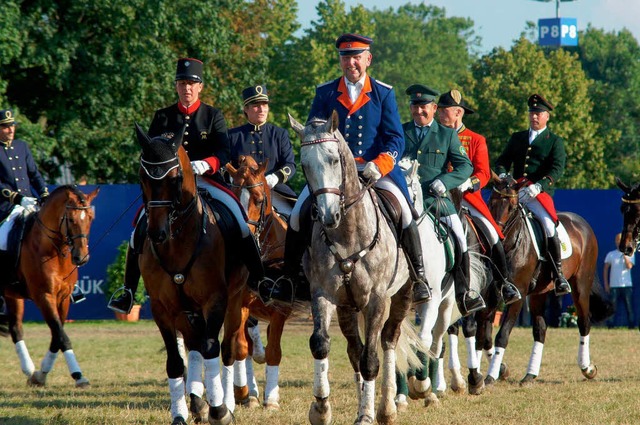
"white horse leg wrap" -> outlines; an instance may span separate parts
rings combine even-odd
[[[478,363],[478,367],[481,368],[482,361],[483,355],[483,350],[476,350],[476,356]]]
[[[356,385],[356,390],[358,402],[360,402],[360,401],[362,397],[362,385],[363,381],[361,373],[357,372],[355,373],[354,374],[354,381]]]
[[[470,369],[475,369],[479,368],[479,364],[475,347],[476,345],[476,340],[475,336],[470,336],[472,337],[465,338],[465,342],[467,351],[467,367]]]
[[[223,389],[220,374],[220,361],[219,357],[204,360],[205,370],[205,384],[207,401],[211,407],[216,407],[222,405],[223,401]]]
[[[389,389],[389,393],[395,396],[397,387],[396,384],[395,374],[396,370],[396,354],[395,350],[391,349],[389,350],[385,350],[383,354],[382,374],[383,380],[381,386],[385,387]]]
[[[194,351],[190,351],[188,355],[188,372],[186,390],[187,394],[193,394],[201,398],[204,393],[204,385],[202,381],[202,373],[204,360],[200,352]]]
[[[590,349],[589,351],[590,334],[585,336],[580,336],[580,342],[578,352],[578,364],[581,370],[586,368],[590,366],[591,362],[590,361]]]
[[[233,384],[234,366],[232,365],[230,366],[222,365],[222,383],[224,394],[223,399],[225,404],[229,410],[233,413],[235,409],[235,398]]]
[[[461,366],[458,354],[458,336],[450,333],[449,338],[450,346],[449,355],[448,368],[454,370],[460,370]]]
[[[30,356],[24,340],[20,340],[15,345],[15,349],[21,364],[21,369],[26,376],[29,377],[35,372],[35,367],[33,362]]]
[[[188,419],[188,409],[185,395],[185,391],[184,382],[182,377],[178,378],[170,378],[168,381],[169,385],[169,389],[171,400],[171,413],[173,419],[179,416],[186,420]]]
[[[375,380],[371,381],[364,380],[362,384],[362,394],[358,411],[358,415],[367,415],[371,417],[371,418],[375,418],[374,408],[375,394]]]
[[[279,402],[279,387],[278,383],[279,379],[279,366],[273,366],[267,365],[265,370],[266,378],[265,389],[265,393],[264,398],[265,402],[272,401]]]
[[[67,364],[70,374],[75,374],[73,373],[80,372],[81,374],[81,370],[76,358],[76,357],[72,349],[65,351],[63,354]]]
[[[505,348],[501,347],[495,347],[495,351],[493,356],[492,356],[490,365],[487,374],[496,380],[499,378],[500,367],[501,365],[505,350]]]
[[[177,337],[176,340],[179,354],[183,360],[183,362],[187,360],[187,356],[184,342],[184,338],[180,337]]]
[[[257,357],[261,356],[264,357],[265,353],[264,347],[262,341],[260,334],[260,329],[258,324],[252,327],[248,327],[248,332],[251,339],[253,343],[253,357]]]
[[[255,376],[254,372],[252,356],[248,356],[246,359],[246,375],[247,383],[249,390],[249,396],[253,396],[259,399],[259,390]]]
[[[438,358],[437,361],[437,371],[435,387],[437,391],[444,392],[446,389],[447,385],[445,376],[444,371],[444,359],[442,358]]]
[[[47,373],[51,371],[54,365],[57,358],[58,353],[53,353],[49,351],[47,351],[41,363],[41,368],[42,372]]]
[[[320,398],[327,398],[330,393],[330,387],[328,379],[329,362],[328,358],[319,360],[314,358],[314,378],[313,393],[315,397]]]
[[[542,357],[544,346],[542,342],[535,341],[533,345],[528,368],[526,373],[533,375],[537,377],[539,374]]]
[[[247,385],[246,361],[246,360],[236,360],[233,367],[234,375],[234,385],[238,387],[243,387]]]

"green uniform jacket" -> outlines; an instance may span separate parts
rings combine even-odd
[[[424,197],[425,209],[429,208],[436,199],[431,193],[429,187],[432,182],[437,179],[441,180],[448,191],[457,187],[470,177],[473,171],[473,166],[460,142],[457,132],[453,129],[443,126],[434,120],[427,135],[422,141],[418,140],[414,121],[406,122],[403,126],[405,141],[405,151],[403,156],[412,159],[417,159],[420,165],[418,169]],[[456,210],[448,197],[445,201],[447,207],[446,211],[441,211],[442,215],[456,214]],[[449,172],[449,165],[453,166],[453,170]]]
[[[506,147],[496,162],[496,170],[497,174],[507,173],[513,164],[513,177],[517,179],[524,177],[534,183],[539,183],[544,191],[552,195],[558,180],[564,173],[566,158],[563,139],[546,128],[543,132],[538,135],[530,146],[528,141],[529,130],[513,133]]]

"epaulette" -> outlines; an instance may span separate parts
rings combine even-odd
[[[386,83],[382,82],[378,80],[376,80],[376,82],[384,87],[389,88],[387,89],[392,89],[394,88],[390,85]]]
[[[332,81],[328,81],[324,83],[317,85],[316,89],[317,88],[321,88],[325,86],[334,82],[334,80],[330,80]]]

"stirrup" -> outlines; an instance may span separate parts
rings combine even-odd
[[[107,306],[110,309],[116,312],[126,314],[130,313],[133,306],[133,292],[128,288],[124,286],[115,291],[112,296]],[[129,303],[128,307],[124,307],[120,305],[117,305],[117,302],[125,302],[121,299],[126,296],[127,293],[129,296]],[[118,297],[115,296],[118,295]]]
[[[457,300],[458,308],[463,317],[467,317],[476,312],[486,308],[486,305],[483,298],[477,291],[473,290],[469,290],[463,293],[462,300]],[[472,293],[476,293],[476,297],[470,299],[469,305],[467,305],[467,300]]]
[[[70,299],[71,303],[76,304],[86,301],[86,297],[82,291],[83,290],[79,290],[77,295],[74,295],[73,291],[70,295]]]
[[[520,292],[515,285],[510,282],[506,281],[505,282],[504,281],[500,290],[500,295],[505,303],[505,305],[509,305],[518,301],[521,300],[522,297]],[[505,290],[509,287],[510,287],[514,293],[510,300],[507,300],[507,296],[506,298],[504,294]]]
[[[567,280],[565,279],[557,278],[555,282],[554,283],[554,291],[556,296],[563,296],[571,293],[572,292],[571,287]]]
[[[292,304],[294,303],[294,285],[292,280],[285,276],[281,276],[275,280],[265,277],[257,284],[257,291],[258,296],[264,305],[268,306],[275,301]],[[285,297],[285,288],[288,287],[290,291],[289,295]]]

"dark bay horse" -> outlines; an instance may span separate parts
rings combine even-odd
[[[329,424],[332,420],[329,377],[330,325],[333,314],[337,311],[339,327],[347,340],[347,353],[354,372],[358,407],[355,425],[370,424],[376,419],[379,423],[394,424],[398,413],[394,401],[395,391],[396,347],[410,352],[399,337],[406,332],[403,323],[411,305],[411,287],[407,262],[390,228],[383,217],[369,185],[360,181],[353,153],[338,130],[338,116],[335,110],[328,121],[314,119],[304,126],[289,115],[290,123],[301,139],[301,163],[315,209],[310,246],[303,256],[303,269],[310,284],[312,299],[313,331],[309,342],[314,361],[313,401],[308,412],[311,424]],[[376,413],[374,406],[376,377],[382,367],[381,399]],[[358,326],[358,317],[363,319],[364,344],[361,338]],[[383,360],[381,365],[378,356],[379,341],[383,351]]]
[[[492,358],[486,382],[491,385],[497,378],[509,335],[516,321],[524,301],[524,296],[528,295],[531,314],[534,343],[528,370],[521,384],[533,382],[539,372],[546,332],[546,324],[544,319],[545,301],[548,292],[554,291],[553,273],[548,261],[539,261],[527,223],[526,218],[529,213],[518,201],[518,184],[511,178],[501,180],[494,177],[494,188],[489,201],[490,210],[498,223],[503,226],[505,252],[510,265],[512,281],[523,295],[523,299],[508,306],[495,340],[495,353]],[[591,361],[589,351],[589,335],[592,321],[599,322],[611,314],[611,305],[606,299],[596,274],[598,247],[594,232],[587,222],[576,213],[562,212],[557,215],[570,237],[572,254],[562,262],[563,271],[571,286],[572,291],[571,295],[577,311],[580,340],[578,351],[578,364],[583,375],[588,379],[593,379],[597,373],[597,368]]]
[[[266,181],[265,172],[268,162],[263,163],[259,166],[251,156],[239,156],[237,169],[230,163],[225,166],[232,179],[231,187],[234,193],[240,200],[247,214],[249,227],[257,239],[263,263],[269,278],[277,279],[281,275],[284,264],[284,249],[287,226],[286,222],[273,210],[271,200],[271,191]],[[293,308],[281,305],[265,304],[253,291],[245,290],[243,301],[243,309],[248,310],[252,316],[269,322],[267,333],[268,342],[265,350],[266,378],[263,401],[263,406],[269,409],[279,409],[279,366],[282,358],[281,339],[285,322],[293,312]],[[235,376],[243,376],[242,363],[247,356],[248,348],[245,344],[236,351],[236,366],[241,368]],[[243,385],[235,385],[236,402],[246,400],[248,396],[247,382],[242,382]],[[250,375],[246,379],[253,379]]]
[[[640,241],[640,184],[629,186],[622,182],[620,179],[616,178],[616,182],[618,186],[624,193],[621,199],[621,212],[623,216],[623,227],[621,233],[621,238],[619,246],[619,250],[628,256],[633,255],[637,248]]]
[[[169,139],[157,137],[150,139],[136,123],[137,138],[142,150],[139,175],[148,222],[147,236],[139,259],[140,269],[151,304],[152,314],[164,341],[167,353],[166,371],[168,376],[173,424],[186,424],[188,409],[185,395],[184,366],[176,338],[178,330],[183,336],[185,344],[189,350],[186,390],[191,399],[191,409],[196,421],[206,421],[207,411],[209,424],[227,425],[233,421],[233,366],[235,355],[236,339],[244,339],[242,316],[243,291],[248,274],[240,252],[229,252],[217,216],[199,193],[189,159],[182,145],[182,132]],[[224,323],[224,336],[221,344],[218,336]],[[207,403],[200,399],[206,389]],[[222,369],[219,361],[222,352]],[[204,381],[202,375],[204,365]]]
[[[87,263],[89,256],[88,238],[91,224],[94,218],[94,211],[91,203],[98,193],[99,187],[87,195],[74,186],[67,185],[56,188],[45,200],[39,211],[28,218],[25,227],[25,235],[22,242],[17,270],[18,283],[5,286],[5,290],[9,319],[9,331],[20,360],[22,370],[28,377],[27,384],[44,387],[48,373],[52,368],[60,350],[63,354],[71,376],[75,381],[76,387],[84,388],[90,385],[88,380],[83,375],[72,348],[71,342],[64,330],[64,324],[68,314],[71,295],[78,277],[77,268]],[[41,370],[36,371],[24,340],[23,321],[25,299],[31,299],[39,309],[51,332],[51,341],[41,365]]]

